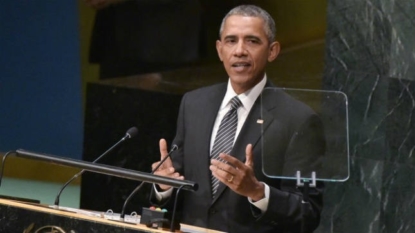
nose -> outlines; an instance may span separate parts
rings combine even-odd
[[[242,40],[238,42],[235,47],[234,54],[234,55],[238,57],[245,56],[247,53],[247,51],[244,44]]]

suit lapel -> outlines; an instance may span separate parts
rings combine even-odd
[[[203,163],[202,166],[199,166],[200,170],[200,174],[203,176],[201,186],[205,187],[209,187],[209,193],[212,194],[211,185],[211,172],[209,168],[210,164],[210,144],[212,132],[213,127],[221,104],[225,94],[227,85],[225,84],[211,91],[201,105],[200,107],[201,109],[203,120],[207,124],[201,124],[202,127],[199,133],[201,135],[200,146],[199,144],[201,160],[199,160],[199,163]],[[212,196],[209,197],[212,199]]]

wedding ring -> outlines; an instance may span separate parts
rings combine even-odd
[[[230,179],[226,180],[231,183],[233,181],[234,177],[233,174]]]

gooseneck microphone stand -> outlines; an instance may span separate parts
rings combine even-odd
[[[114,149],[120,144],[125,141],[132,138],[136,135],[138,131],[136,127],[133,127],[128,130],[123,138],[122,138],[115,144],[97,158],[91,163],[95,163],[105,156]],[[54,205],[57,207],[59,206],[60,198],[61,195],[63,191],[72,181],[76,179],[86,171],[84,170],[82,170],[76,174],[69,180],[64,184],[58,193],[55,199]]]

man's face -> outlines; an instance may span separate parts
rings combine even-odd
[[[274,42],[270,43],[267,38],[264,28],[264,22],[261,18],[236,15],[234,15],[227,18],[225,22],[221,37],[216,43],[217,51],[220,59],[223,63],[231,82],[233,88],[237,94],[243,93],[251,88],[261,81],[264,75],[267,62],[271,62],[278,56],[279,50],[279,46],[278,42]]]

